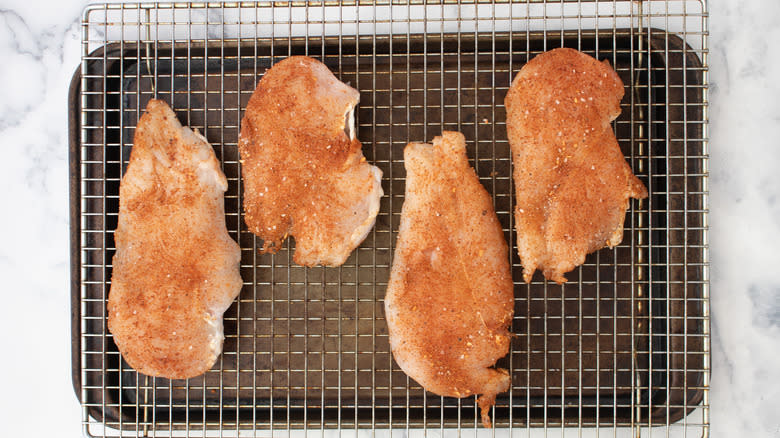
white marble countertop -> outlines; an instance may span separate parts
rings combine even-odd
[[[0,142],[7,154],[0,162],[0,190],[5,212],[0,217],[0,276],[4,281],[3,296],[6,303],[0,311],[0,351],[5,351],[0,367],[4,385],[0,402],[1,435],[11,437],[55,436],[79,437],[81,412],[72,388],[70,370],[70,314],[68,248],[68,210],[67,93],[70,79],[80,60],[80,19],[85,0],[56,1],[4,0],[0,8]],[[780,436],[780,282],[772,275],[780,259],[775,253],[780,246],[780,182],[780,51],[775,41],[780,41],[780,3],[776,0],[748,1],[714,0],[710,1],[710,138],[712,358],[711,404],[712,437]]]

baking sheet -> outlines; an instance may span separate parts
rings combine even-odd
[[[510,246],[514,244],[510,153],[505,132],[503,98],[513,76],[531,56],[562,44],[611,61],[627,89],[615,130],[630,165],[650,190],[650,200],[633,203],[626,217],[624,242],[614,250],[602,250],[588,257],[585,265],[569,274],[566,286],[545,283],[538,273],[530,287],[523,283],[515,248],[511,249],[516,303],[511,354],[497,365],[512,369],[512,391],[498,397],[494,418],[495,426],[573,423],[626,425],[676,421],[701,400],[704,352],[702,332],[703,237],[702,132],[702,118],[702,66],[680,39],[657,30],[641,43],[629,29],[612,32],[530,34],[530,39],[491,35],[450,37],[392,36],[260,40],[250,45],[223,44],[194,47],[156,45],[147,68],[148,47],[129,44],[104,46],[88,70],[96,76],[71,88],[72,287],[74,312],[74,383],[92,415],[123,429],[153,422],[158,427],[237,424],[264,427],[433,427],[478,424],[474,399],[443,398],[427,394],[393,363],[388,344],[382,301],[390,268],[404,190],[403,147],[410,141],[429,141],[443,129],[463,131],[467,139],[467,154],[493,200]],[[153,94],[170,103],[183,123],[199,129],[213,145],[230,183],[225,202],[228,230],[242,248],[241,273],[245,283],[239,300],[225,313],[225,351],[212,371],[188,381],[144,378],[123,363],[105,327],[105,300],[109,291],[120,178],[129,157],[135,123]],[[307,54],[323,61],[341,80],[361,90],[357,130],[367,159],[382,169],[384,195],[375,228],[341,268],[304,268],[291,262],[294,243],[288,242],[275,256],[257,254],[261,243],[246,229],[241,216],[241,186],[237,147],[240,117],[258,79],[271,64],[293,54]],[[86,143],[78,137],[83,127],[103,127],[88,130]]]

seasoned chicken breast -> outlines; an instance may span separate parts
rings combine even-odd
[[[115,232],[116,245],[108,304],[108,327],[119,350],[128,364],[142,374],[171,378],[186,378],[200,375],[212,367],[221,351],[223,339],[222,315],[239,293],[242,285],[239,269],[240,247],[228,236],[223,207],[227,181],[211,147],[204,137],[182,126],[169,106],[161,100],[151,100],[137,125],[129,165],[121,181],[118,226]]]
[[[508,258],[508,249],[490,198],[467,161],[464,136],[456,132],[445,132],[430,144],[411,143],[405,148],[406,188],[397,243],[385,300],[385,309],[392,353],[400,367],[427,390],[442,396],[459,397],[482,394],[478,401],[482,411],[482,422],[487,427],[491,426],[489,411],[498,393],[509,389],[510,379],[507,370],[492,368],[498,359],[508,354],[510,342],[509,328],[513,313],[513,285]]]
[[[640,180],[633,174],[620,149],[610,124],[620,113],[620,101],[624,93],[623,83],[609,64],[572,49],[560,48],[538,55],[522,68],[514,80],[505,99],[508,137],[512,151],[517,202],[515,212],[518,251],[524,268],[523,275],[526,282],[530,282],[535,270],[540,268],[547,279],[562,283],[567,279],[562,275],[583,263],[586,255],[606,246],[613,247],[622,241],[623,223],[630,198],[646,198],[647,190]]]
[[[275,253],[289,234],[296,239],[295,263],[309,266],[318,265],[337,266],[343,264],[351,252],[363,241],[374,224],[383,192],[381,186],[381,171],[376,167],[366,163],[354,131],[353,110],[359,99],[358,91],[337,80],[324,64],[308,57],[294,56],[275,64],[262,78],[248,104],[242,123],[239,144],[244,182],[244,199],[245,221],[250,230],[265,242],[261,251]]]

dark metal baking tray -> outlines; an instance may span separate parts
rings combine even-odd
[[[186,47],[155,45],[151,56],[144,45],[106,45],[90,55],[86,82],[78,71],[70,87],[71,261],[73,384],[89,414],[116,428],[133,429],[150,426],[173,429],[186,425],[253,427],[446,427],[477,423],[475,400],[442,398],[428,394],[401,372],[390,356],[382,307],[403,196],[403,146],[409,141],[429,141],[443,129],[461,130],[467,136],[470,161],[493,198],[508,241],[513,246],[510,154],[505,132],[503,98],[513,76],[532,55],[563,44],[609,60],[620,74],[627,90],[615,129],[625,156],[651,192],[648,200],[631,205],[621,246],[589,255],[585,265],[569,274],[565,287],[543,282],[538,275],[529,287],[521,282],[520,265],[512,248],[516,303],[512,353],[498,365],[512,369],[512,392],[499,396],[494,415],[496,427],[547,424],[612,425],[663,424],[681,419],[701,401],[705,357],[703,327],[704,250],[703,67],[681,39],[656,29],[644,35],[621,29],[596,33],[549,32],[524,38],[491,35],[474,37],[354,37],[269,40],[246,46],[228,44]],[[105,324],[105,300],[109,291],[120,178],[127,162],[135,124],[152,93],[154,80],[157,97],[170,102],[183,123],[198,128],[212,142],[230,183],[225,202],[228,230],[242,248],[241,272],[245,282],[240,298],[226,313],[224,353],[212,372],[188,381],[144,378],[122,362]],[[258,243],[242,223],[240,169],[236,146],[240,117],[258,79],[272,63],[298,53],[322,59],[339,77],[361,91],[358,134],[368,160],[382,168],[385,194],[375,229],[342,268],[304,268],[291,263],[292,243],[273,256],[257,254]]]

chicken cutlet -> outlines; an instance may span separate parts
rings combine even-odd
[[[509,328],[513,313],[513,285],[508,258],[508,249],[490,197],[467,160],[464,135],[456,132],[445,132],[431,144],[411,143],[405,148],[406,188],[398,237],[385,302],[385,310],[393,356],[404,372],[428,390],[439,395],[460,398],[478,394],[483,424],[491,428],[490,411],[497,395],[510,387],[510,376],[505,369],[492,368],[499,359],[508,353],[510,342]]]
[[[353,110],[359,99],[359,92],[338,80],[322,62],[303,56],[293,56],[276,64],[264,74],[249,102],[241,126],[239,148],[242,162],[245,220],[249,230],[264,241],[261,252],[275,253],[289,234],[294,237],[296,245],[294,261],[302,265],[339,266],[365,238],[374,224],[383,192],[381,186],[381,171],[366,162],[361,150],[362,145],[355,137]]]
[[[243,287],[239,271],[240,249],[227,233],[224,212],[224,193],[227,189],[227,181],[211,146],[204,137],[181,125],[168,105],[161,100],[151,100],[137,125],[128,168],[121,181],[118,225],[114,235],[116,245],[108,304],[108,327],[121,354],[130,366],[143,374],[174,379],[193,377],[202,374],[212,367],[222,350],[223,334],[222,316]]]
[[[625,214],[631,198],[642,199],[648,196],[645,186],[633,173],[621,151],[610,124],[621,113],[620,102],[624,94],[623,82],[607,61],[601,62],[579,51],[567,48],[558,48],[537,56],[523,67],[513,81],[505,99],[507,114],[507,133],[512,152],[516,193],[515,215],[518,251],[523,267],[523,279],[529,283],[536,269],[541,270],[547,279],[560,283],[567,281],[563,274],[582,264],[588,254],[606,246],[614,247],[622,241]]]

